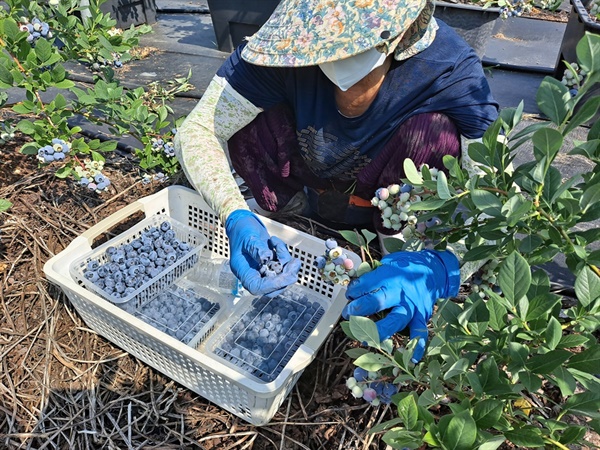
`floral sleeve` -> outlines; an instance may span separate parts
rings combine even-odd
[[[231,136],[248,124],[262,111],[234,90],[224,78],[215,76],[207,88],[202,98],[180,126],[174,142],[176,155],[189,181],[224,223],[231,212],[238,209],[249,209],[232,174],[227,154],[227,142]]]

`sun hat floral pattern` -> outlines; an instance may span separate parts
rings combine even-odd
[[[296,67],[309,66],[342,59],[358,54],[400,38],[400,43],[411,43],[402,47],[402,51],[406,51],[428,33],[435,35],[435,31],[431,26],[434,6],[431,0],[282,0],[266,23],[251,37],[242,52],[242,57],[252,64],[275,67]]]

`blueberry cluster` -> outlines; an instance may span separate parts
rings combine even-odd
[[[171,139],[164,138],[158,137],[160,138],[152,138],[151,143],[152,149],[156,152],[164,152],[165,155],[169,157],[175,157],[175,152],[174,145]]]
[[[472,291],[478,294],[481,298],[486,299],[488,296],[486,292],[487,289],[491,289],[496,294],[502,295],[502,289],[496,284],[497,280],[496,274],[499,264],[499,260],[491,260],[481,267],[477,273],[473,275],[470,285]]]
[[[8,125],[4,122],[3,121],[0,125],[1,129],[0,134],[0,145],[3,145],[11,141],[15,138],[15,128],[9,125]]]
[[[111,183],[108,177],[102,173],[104,166],[104,161],[94,161],[87,159],[83,161],[83,166],[76,166],[74,169],[80,185],[92,191],[101,192],[107,190]]]
[[[319,302],[311,300],[304,294],[294,289],[289,289],[271,299],[265,296],[253,299],[251,306],[235,324],[229,329],[214,350],[215,354],[229,361],[262,381],[269,382],[276,378],[298,348],[308,337],[313,330],[324,313],[324,309]]]
[[[146,185],[149,184],[154,181],[161,183],[162,183],[168,180],[168,177],[162,172],[158,172],[152,175],[148,174],[144,174],[142,177],[142,183]]]
[[[51,145],[47,145],[40,148],[37,155],[38,160],[43,163],[51,163],[55,161],[63,161],[69,153],[71,149],[71,145],[63,140],[56,138],[51,140]]]
[[[315,259],[314,263],[323,279],[332,284],[348,285],[352,278],[357,277],[357,272],[354,267],[354,263],[348,256],[344,249],[340,247],[335,239],[330,238],[325,241],[325,253]]]
[[[506,19],[510,17],[520,17],[525,13],[529,13],[532,9],[532,3],[528,0],[508,0],[505,5],[500,8],[500,16],[502,19]]]
[[[260,266],[259,271],[262,277],[273,277],[281,273],[283,269],[283,264],[277,260],[276,252],[273,252],[272,259],[265,263]]]
[[[370,372],[362,368],[358,367],[354,370],[353,377],[349,377],[346,382],[346,386],[351,390],[352,394],[355,398],[362,398],[374,406],[378,406],[380,403],[389,404],[393,395],[397,393],[398,389],[397,385],[380,380],[379,372]]]
[[[90,260],[83,272],[84,277],[107,294],[116,298],[125,298],[131,295],[145,283],[160,275],[162,271],[171,266],[191,250],[189,243],[176,239],[176,234],[169,221],[163,221],[159,226],[146,229],[136,238],[127,243],[116,246],[108,246],[102,258]]]
[[[584,69],[580,68],[577,63],[572,63],[571,66],[573,70],[568,69],[570,68],[565,69],[561,82],[570,89],[571,96],[576,96],[580,88],[587,73]],[[574,74],[573,69],[575,72]]]
[[[94,62],[91,63],[90,67],[93,72],[98,72],[105,68],[110,67],[119,69],[123,67],[123,63],[122,63],[120,54],[113,52],[112,55],[113,59],[111,60],[105,59],[104,57],[100,56],[97,57]]]
[[[30,22],[26,21],[26,22],[20,25],[20,30],[28,32],[28,37],[27,35],[26,41],[30,43],[33,48],[37,40],[41,38],[47,39],[51,39],[53,35],[48,23],[41,21],[39,18],[35,17]]]
[[[207,299],[193,289],[173,285],[170,289],[162,293],[136,310],[133,302],[127,302],[123,304],[122,308],[159,330],[187,344],[201,331],[220,309],[220,305]]]

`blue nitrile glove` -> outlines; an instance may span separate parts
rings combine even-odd
[[[286,287],[296,282],[301,263],[299,259],[292,258],[285,243],[276,237],[271,237],[263,224],[253,212],[240,209],[231,213],[226,220],[225,228],[230,244],[230,266],[233,273],[240,281],[245,289],[254,295],[276,294],[282,291]],[[273,259],[273,252],[275,252],[276,258],[283,266],[282,272],[276,276],[270,277],[262,277],[259,271],[260,266]]]
[[[424,250],[417,252],[401,251],[390,254],[382,258],[380,267],[363,275],[349,284],[345,297],[352,301],[344,308],[342,315],[346,319],[350,316],[368,316],[384,310],[390,309],[386,317],[376,322],[379,336],[382,341],[409,326],[410,338],[418,338],[419,340],[412,357],[412,362],[416,364],[423,356],[428,336],[427,324],[432,314],[433,306],[438,299],[457,295],[460,284],[459,262],[455,255],[449,251]]]

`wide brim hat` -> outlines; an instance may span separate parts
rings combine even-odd
[[[396,42],[399,37],[407,32],[422,34],[433,14],[432,0],[282,0],[268,20],[255,34],[248,38],[247,44],[242,51],[242,58],[252,64],[274,67],[298,67],[309,66],[335,61],[356,55],[376,47],[387,45],[393,38]],[[418,28],[415,32],[415,24],[419,24]]]

